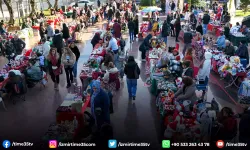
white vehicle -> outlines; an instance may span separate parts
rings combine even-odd
[[[88,7],[89,6],[94,5],[94,3],[88,0],[79,0],[78,3],[78,7],[84,7],[87,2]],[[75,6],[75,2],[74,2],[69,5],[73,7]]]

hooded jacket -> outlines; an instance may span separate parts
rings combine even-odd
[[[140,69],[137,64],[136,62],[129,62],[125,65],[124,72],[126,75],[128,79],[136,79],[135,74],[135,68],[137,70],[137,74],[140,75]]]
[[[201,67],[198,73],[198,77],[199,79],[204,80],[207,78],[205,77],[209,78],[211,67],[211,63],[212,53],[209,52],[205,52],[205,60],[203,64],[202,69]]]
[[[106,81],[106,84],[109,80],[109,74],[112,73],[117,73],[119,70],[115,67],[113,68],[111,68],[108,70],[107,71],[104,75],[103,79],[105,83]]]
[[[187,86],[184,90],[184,86],[181,88],[175,93],[175,97],[179,100],[190,100],[192,105],[193,104],[197,101],[197,99],[196,92],[195,94],[196,88],[195,83],[189,86]]]
[[[219,36],[216,42],[217,43],[217,47],[221,48],[225,48],[226,46],[226,41],[225,43],[226,38],[225,40],[225,35],[221,35],[223,36]]]

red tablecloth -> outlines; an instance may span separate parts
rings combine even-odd
[[[221,28],[217,28],[216,31],[216,36],[219,37],[221,32],[224,30]]]

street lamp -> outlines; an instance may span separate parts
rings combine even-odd
[[[18,22],[20,27],[20,19],[19,6],[19,0],[15,0],[17,8],[18,18]]]

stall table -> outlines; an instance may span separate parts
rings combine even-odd
[[[239,36],[231,35],[230,38],[231,41],[234,46],[239,46],[240,41],[245,40],[243,41],[247,41],[247,37],[245,36]]]

